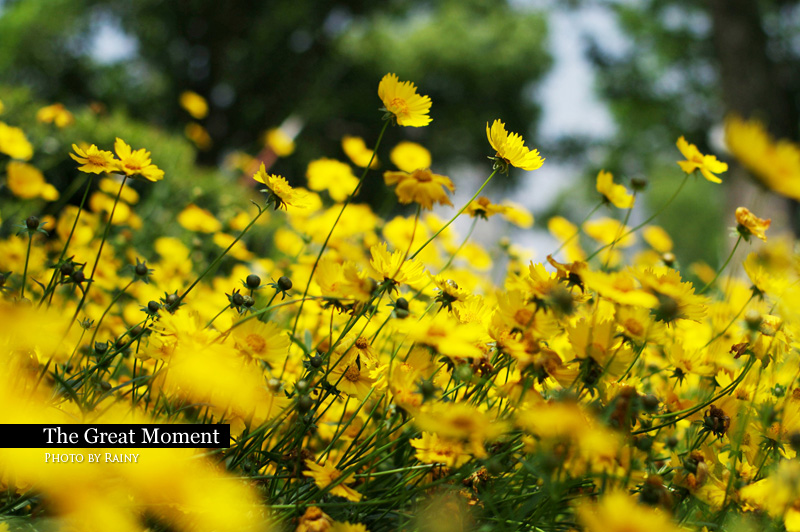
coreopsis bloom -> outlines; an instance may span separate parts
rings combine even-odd
[[[354,192],[359,182],[358,178],[354,175],[350,166],[334,159],[322,158],[310,162],[307,168],[308,187],[312,190],[317,191],[327,190],[331,198],[337,202],[341,202]]]
[[[747,238],[751,235],[754,235],[763,241],[767,240],[765,232],[771,225],[771,219],[762,219],[756,216],[744,207],[738,207],[735,212],[735,216],[738,224],[739,224],[738,229],[741,234]]]
[[[331,383],[336,385],[339,390],[349,395],[363,399],[367,396],[369,392],[376,383],[376,379],[371,376],[371,370],[367,364],[363,364],[360,366],[354,361],[350,364],[338,364],[332,369],[328,378]]]
[[[8,162],[6,170],[6,182],[9,189],[16,196],[23,199],[31,199],[39,196],[47,201],[53,201],[58,199],[59,195],[58,190],[46,181],[42,172],[33,166],[28,164],[15,161]]]
[[[281,207],[285,209],[289,206],[300,208],[306,208],[305,202],[306,194],[300,191],[293,189],[288,183],[286,179],[280,176],[266,173],[265,165],[262,162],[259,169],[253,176],[254,180],[263,184],[266,186],[265,192],[269,194],[267,205],[274,204],[275,211]]]
[[[449,440],[439,437],[436,433],[423,432],[420,438],[410,440],[410,444],[416,449],[415,458],[421,462],[432,464],[443,464],[449,467],[458,467],[470,459],[470,455],[464,448],[463,444],[459,441]]]
[[[760,121],[753,119],[745,120],[738,116],[732,115],[725,119],[725,142],[731,152],[753,175],[764,186],[777,193],[800,201],[800,145],[787,139],[774,140]]]
[[[300,518],[295,532],[331,532],[333,524],[333,520],[318,507],[314,506],[310,506]]]
[[[679,528],[673,524],[668,516],[654,508],[637,504],[633,498],[622,492],[612,492],[602,496],[599,502],[594,504],[583,504],[578,509],[578,518],[588,532],[679,532]]]
[[[715,174],[721,173],[727,171],[728,167],[727,163],[718,161],[716,157],[712,155],[703,155],[694,144],[689,144],[682,135],[678,140],[676,144],[678,148],[687,160],[676,162],[686,174],[690,174],[698,169],[704,177],[709,181],[715,183],[721,183],[722,181]]]
[[[326,464],[322,465],[318,464],[312,460],[306,460],[305,463],[309,470],[303,472],[304,475],[313,478],[316,485],[320,488],[324,489],[335,481],[341,476],[342,472],[331,465]],[[361,500],[362,495],[353,489],[344,484],[351,484],[353,480],[341,482],[330,490],[330,494],[346,498],[351,501],[357,502]]]
[[[642,235],[645,241],[656,251],[660,253],[666,253],[672,251],[674,243],[668,233],[661,226],[648,226],[643,229]]]
[[[24,133],[20,128],[9,126],[3,122],[0,122],[0,153],[4,153],[14,159],[23,160],[29,160],[33,155],[33,147],[27,139]]]
[[[279,157],[286,157],[292,154],[295,149],[295,143],[293,137],[288,134],[281,128],[272,128],[265,133],[265,145],[272,149],[273,152]]]
[[[400,250],[396,250],[390,254],[385,243],[370,247],[370,251],[372,259],[370,263],[372,266],[384,280],[391,280],[394,285],[405,284],[413,285],[426,279],[424,267],[422,263],[414,259],[404,260],[404,253]]]
[[[179,101],[181,106],[194,118],[199,120],[208,115],[208,105],[205,99],[197,93],[190,91],[184,91],[180,96]]]
[[[287,335],[279,326],[272,322],[262,322],[251,318],[240,326],[233,329],[233,335],[237,348],[243,353],[252,358],[266,361],[272,364],[280,364],[288,354],[290,341]]]
[[[207,130],[201,125],[195,122],[189,122],[184,129],[184,133],[189,140],[200,150],[207,150],[212,146],[213,142]]]
[[[393,116],[399,125],[403,126],[420,127],[427,126],[432,120],[428,115],[432,103],[429,96],[422,96],[417,93],[416,87],[411,81],[401,82],[395,74],[391,73],[384,76],[379,85],[378,94],[384,105],[384,109]]]
[[[501,205],[492,204],[490,199],[484,196],[480,196],[469,204],[466,208],[464,212],[473,217],[479,217],[486,219],[496,214],[504,214],[507,208]]]
[[[121,139],[117,137],[114,148],[118,158],[117,169],[130,177],[140,176],[151,182],[156,182],[164,178],[164,172],[151,162],[150,152],[142,148],[134,151],[130,146]]]
[[[367,147],[363,138],[352,136],[344,136],[342,139],[342,148],[345,153],[355,165],[364,168],[369,164],[371,168],[375,169],[379,166],[379,162],[377,156],[373,156],[373,151]],[[372,161],[370,165],[370,160]]]
[[[602,170],[597,174],[596,188],[599,193],[604,196],[605,200],[609,202],[618,208],[625,209],[629,209],[634,206],[635,198],[623,185],[614,183],[612,173]]]
[[[117,170],[117,162],[112,152],[100,149],[93,144],[84,150],[75,144],[71,145],[75,153],[69,153],[70,157],[83,166],[78,166],[78,170],[87,173],[92,173],[99,174],[105,172],[113,172]]]
[[[42,108],[37,111],[36,120],[42,123],[54,123],[59,128],[64,128],[74,123],[74,118],[71,112],[66,109],[62,103],[56,103]]]
[[[455,188],[451,180],[445,176],[433,173],[428,168],[414,170],[410,173],[395,171],[388,171],[384,173],[385,183],[390,186],[397,185],[395,191],[400,203],[407,204],[414,202],[419,204],[424,209],[432,209],[434,203],[452,206],[446,191],[454,192]]]
[[[405,172],[412,172],[417,169],[422,168],[428,168],[432,165],[432,160],[430,152],[420,144],[408,141],[402,141],[395,146],[390,153],[390,159],[395,166]]]
[[[538,150],[530,150],[525,146],[523,137],[516,133],[510,133],[506,131],[504,123],[497,118],[490,127],[488,123],[486,129],[488,139],[490,144],[496,151],[495,157],[500,159],[505,163],[524,170],[535,170],[541,167],[544,160],[539,154]]]

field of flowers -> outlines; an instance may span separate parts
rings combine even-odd
[[[250,184],[236,193],[253,199],[248,208],[209,209],[165,201],[180,229],[165,236],[147,212],[137,212],[141,189],[157,188],[172,178],[144,146],[74,137],[60,152],[45,141],[49,128],[68,138],[75,116],[58,103],[39,109],[32,131],[0,120],[0,172],[15,203],[13,231],[0,241],[0,420],[4,423],[230,423],[232,442],[224,449],[139,449],[138,464],[44,463],[42,449],[0,448],[0,530],[285,530],[289,531],[504,530],[619,532],[698,530],[800,530],[800,370],[797,339],[800,320],[800,268],[792,239],[766,233],[771,224],[743,206],[730,214],[732,253],[718,271],[702,264],[679,270],[671,237],[654,222],[690,179],[701,180],[713,195],[724,183],[728,165],[680,137],[675,147],[674,194],[642,224],[629,225],[633,205],[648,189],[643,178],[624,183],[606,171],[597,176],[597,206],[580,221],[557,216],[543,222],[562,245],[534,263],[511,241],[481,246],[470,240],[476,224],[533,225],[531,213],[512,201],[493,202],[481,192],[512,169],[537,170],[545,159],[499,118],[486,126],[486,180],[463,206],[450,201],[460,180],[435,173],[431,152],[414,141],[384,146],[386,128],[436,127],[430,99],[411,82],[388,73],[378,84],[374,139],[344,138],[347,162],[323,156],[308,163],[306,176],[285,180],[259,158],[241,155],[237,163]],[[800,147],[768,137],[760,123],[731,116],[726,123],[726,144],[742,165],[766,188],[789,197],[799,196]],[[383,180],[386,198],[408,206],[408,215],[385,220],[358,197],[364,180]],[[42,153],[75,160],[68,187],[60,191],[36,163]],[[293,139],[277,129],[266,139],[278,156],[291,154]],[[188,92],[180,104],[202,117],[205,101]],[[753,245],[738,275],[731,275],[733,252]],[[254,252],[265,233],[271,240],[269,257]],[[198,146],[205,139],[201,125],[186,130]],[[464,235],[451,225],[458,217],[472,218]],[[56,215],[39,215],[37,208],[60,201]],[[431,212],[435,204],[453,208],[446,220]],[[506,265],[499,283],[488,273],[494,264]],[[151,247],[140,250],[132,243],[143,233]]]

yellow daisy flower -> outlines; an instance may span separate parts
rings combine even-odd
[[[109,151],[101,150],[94,144],[85,149],[81,148],[74,143],[72,147],[76,154],[69,153],[70,157],[84,166],[77,167],[81,172],[99,174],[105,172],[113,172],[117,170],[117,162],[113,154]]]
[[[502,159],[505,163],[524,170],[535,170],[541,167],[544,160],[539,154],[538,150],[529,150],[524,144],[524,140],[519,134],[507,132],[503,122],[498,119],[491,124],[491,128],[487,122],[487,136],[490,144],[496,151],[496,157]]]
[[[378,95],[383,102],[385,110],[393,115],[399,125],[403,126],[420,127],[427,126],[432,120],[428,115],[432,103],[429,96],[418,95],[416,86],[411,81],[401,82],[395,74],[391,73],[384,76],[378,87]]]
[[[33,155],[33,147],[27,139],[24,133],[20,128],[10,126],[0,121],[0,153],[4,153],[14,159],[25,160],[29,160]]]
[[[180,96],[179,101],[181,106],[195,119],[201,119],[207,116],[209,108],[205,99],[198,94],[192,91],[184,91]]]
[[[134,151],[130,146],[121,139],[117,137],[114,148],[119,160],[117,163],[117,169],[129,176],[135,176],[140,175],[145,179],[152,182],[156,182],[164,178],[164,172],[151,162],[150,153],[143,148]]]
[[[771,225],[771,219],[762,219],[756,216],[743,206],[736,209],[735,214],[736,220],[739,225],[738,230],[746,237],[753,235],[757,237],[763,241],[767,240],[765,232]]]
[[[373,150],[367,147],[363,138],[352,136],[344,136],[342,139],[342,148],[345,153],[355,165],[364,168],[369,164],[373,170],[379,166],[379,162],[377,156],[373,157]]]
[[[395,192],[401,204],[408,204],[414,202],[419,204],[425,209],[432,210],[434,202],[444,205],[452,205],[447,195],[446,190],[454,192],[455,188],[451,180],[445,176],[432,173],[429,168],[415,170],[410,173],[395,171],[388,171],[383,174],[386,185],[397,185]]]
[[[625,209],[629,209],[634,206],[635,198],[632,194],[630,194],[624,186],[613,182],[613,177],[611,173],[601,170],[597,176],[596,188],[598,192],[604,196],[605,200],[609,202],[618,208]]]
[[[309,470],[303,472],[304,475],[313,478],[316,485],[323,489],[333,483],[341,476],[342,472],[331,465],[321,465],[309,459],[304,462]],[[352,481],[344,481],[329,490],[332,495],[343,497],[349,500],[357,502],[361,500],[362,495],[353,489],[345,485],[353,482]]]
[[[708,181],[715,183],[721,183],[722,181],[715,174],[726,172],[729,166],[725,163],[717,160],[716,156],[710,155],[703,155],[694,144],[689,144],[682,135],[677,142],[677,147],[686,159],[677,163],[683,171],[689,174],[699,169],[701,173]]]
[[[262,162],[259,169],[253,176],[254,180],[267,186],[267,192],[271,193],[267,203],[269,206],[273,201],[275,210],[282,207],[285,209],[289,206],[300,208],[306,208],[305,200],[306,194],[300,191],[293,189],[288,183],[286,179],[280,176],[266,173],[265,165]]]
[[[394,165],[401,170],[410,173],[417,169],[430,167],[432,163],[432,158],[430,153],[426,148],[419,144],[408,141],[402,141],[395,146],[390,153],[390,159]]]
[[[54,104],[44,107],[38,110],[36,116],[37,121],[43,123],[54,123],[59,128],[63,128],[74,123],[74,118],[71,112],[66,109],[62,103],[55,103]]]
[[[243,353],[255,359],[263,360],[274,364],[283,362],[288,353],[290,342],[288,337],[279,326],[271,322],[266,323],[252,319],[245,322],[240,326],[233,329],[233,335],[237,348]]]

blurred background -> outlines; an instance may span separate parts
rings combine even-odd
[[[433,152],[433,170],[451,176],[458,189],[454,205],[462,204],[491,170],[484,124],[499,117],[547,159],[536,172],[512,171],[508,179],[495,179],[487,194],[494,200],[510,197],[531,209],[537,221],[532,230],[501,229],[541,261],[559,245],[546,230],[546,220],[557,212],[576,223],[599,201],[593,185],[600,168],[613,172],[616,181],[629,185],[631,177],[648,179],[648,190],[637,202],[630,224],[643,220],[672,194],[682,179],[675,141],[682,134],[704,153],[714,153],[730,163],[722,138],[722,121],[729,111],[763,120],[774,136],[797,140],[800,43],[798,2],[786,0],[621,0],[617,1],[463,0],[312,1],[308,0],[185,0],[0,0],[0,98],[7,108],[0,119],[22,127],[44,105],[59,101],[75,114],[75,126],[62,132],[49,130],[37,147],[48,179],[64,191],[75,178],[74,165],[62,148],[80,140],[110,147],[115,136],[153,151],[153,159],[168,175],[158,186],[144,187],[144,219],[167,225],[173,221],[156,207],[171,202],[183,206],[192,201],[212,210],[238,201],[230,186],[242,173],[230,169],[231,153],[264,154],[266,131],[281,127],[295,137],[295,153],[275,161],[270,171],[286,176],[292,184],[303,185],[307,162],[323,156],[344,159],[342,135],[362,136],[371,147],[381,126],[376,84],[387,71],[413,82],[433,99],[430,128],[389,128],[380,158],[388,163],[388,150],[402,138],[420,142]],[[733,164],[720,186],[692,178],[676,201],[655,221],[673,235],[680,264],[703,260],[716,267],[734,244],[727,228],[735,225],[733,210],[740,204],[773,221],[772,234],[792,230],[794,205],[753,187],[744,171]],[[183,92],[193,91],[208,101],[208,114],[196,120],[177,103]],[[384,187],[378,171],[368,181],[361,199],[371,202]],[[481,237],[497,240],[499,227],[483,224]],[[603,208],[597,213],[620,218],[620,212]],[[411,213],[398,206],[395,213]]]

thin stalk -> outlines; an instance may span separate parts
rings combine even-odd
[[[298,310],[293,326],[291,336],[294,337],[303,307],[304,301],[308,293],[315,272],[331,237],[338,223],[347,207],[358,192],[367,174],[374,159],[388,125],[390,121],[386,120],[379,135],[369,161],[364,169],[357,185],[352,194],[349,195],[344,202],[340,211],[322,245],[314,263],[301,300],[301,304]]]
[[[497,172],[499,170],[495,169],[493,171],[471,198],[462,207],[455,215],[420,247],[409,259],[413,259],[431,242],[448,227],[457,219],[478,196],[488,184]]]
[[[739,245],[742,240],[742,235],[740,234],[734,246],[723,265],[718,269],[713,279],[706,284],[697,294],[702,294],[706,292],[717,280],[721,274],[729,264],[737,249]]]
[[[28,234],[29,240],[27,248],[26,256],[25,260],[21,291],[21,298],[24,299],[25,295],[25,289],[28,267],[30,254],[32,242],[32,234],[29,232]]]

